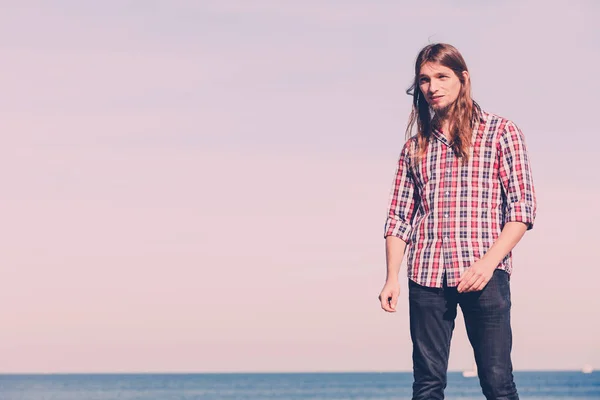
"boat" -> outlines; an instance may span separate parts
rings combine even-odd
[[[478,377],[477,369],[477,365],[475,364],[473,364],[473,368],[470,370],[465,370],[462,372],[462,376],[466,378]]]
[[[587,374],[591,374],[593,372],[593,368],[590,364],[586,364],[582,367],[581,371],[582,373]]]

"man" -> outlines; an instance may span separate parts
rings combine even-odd
[[[519,399],[513,378],[511,357],[512,337],[510,321],[510,275],[512,271],[511,251],[527,230],[533,227],[536,211],[536,202],[529,160],[523,135],[517,126],[509,120],[484,111],[471,97],[469,72],[463,58],[457,49],[447,44],[431,44],[421,50],[416,61],[414,82],[407,93],[413,95],[413,108],[407,130],[407,140],[400,154],[390,198],[388,216],[385,224],[387,279],[379,297],[383,310],[395,313],[400,287],[397,275],[406,249],[409,284],[410,333],[413,344],[413,399],[443,399],[451,340],[458,304],[462,310],[469,340],[473,348],[482,391],[487,399]],[[416,135],[410,136],[416,123]]]

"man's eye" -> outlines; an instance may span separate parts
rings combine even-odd
[[[422,84],[427,83],[429,81],[425,78],[421,78],[419,81],[421,85]]]

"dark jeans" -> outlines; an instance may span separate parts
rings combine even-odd
[[[451,338],[457,313],[457,304],[460,304],[465,321],[468,337],[473,348],[481,387],[487,400],[515,400],[519,398],[513,379],[511,358],[512,336],[510,321],[510,310],[511,306],[509,276],[505,271],[496,270],[483,291],[458,293],[455,287],[433,288],[421,286],[409,280],[410,327],[413,346],[413,367],[414,371],[413,400],[428,399],[443,399],[446,380]]]

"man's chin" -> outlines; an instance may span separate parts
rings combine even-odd
[[[434,112],[439,115],[446,115],[450,109],[451,108],[450,105],[434,105],[431,107]]]

